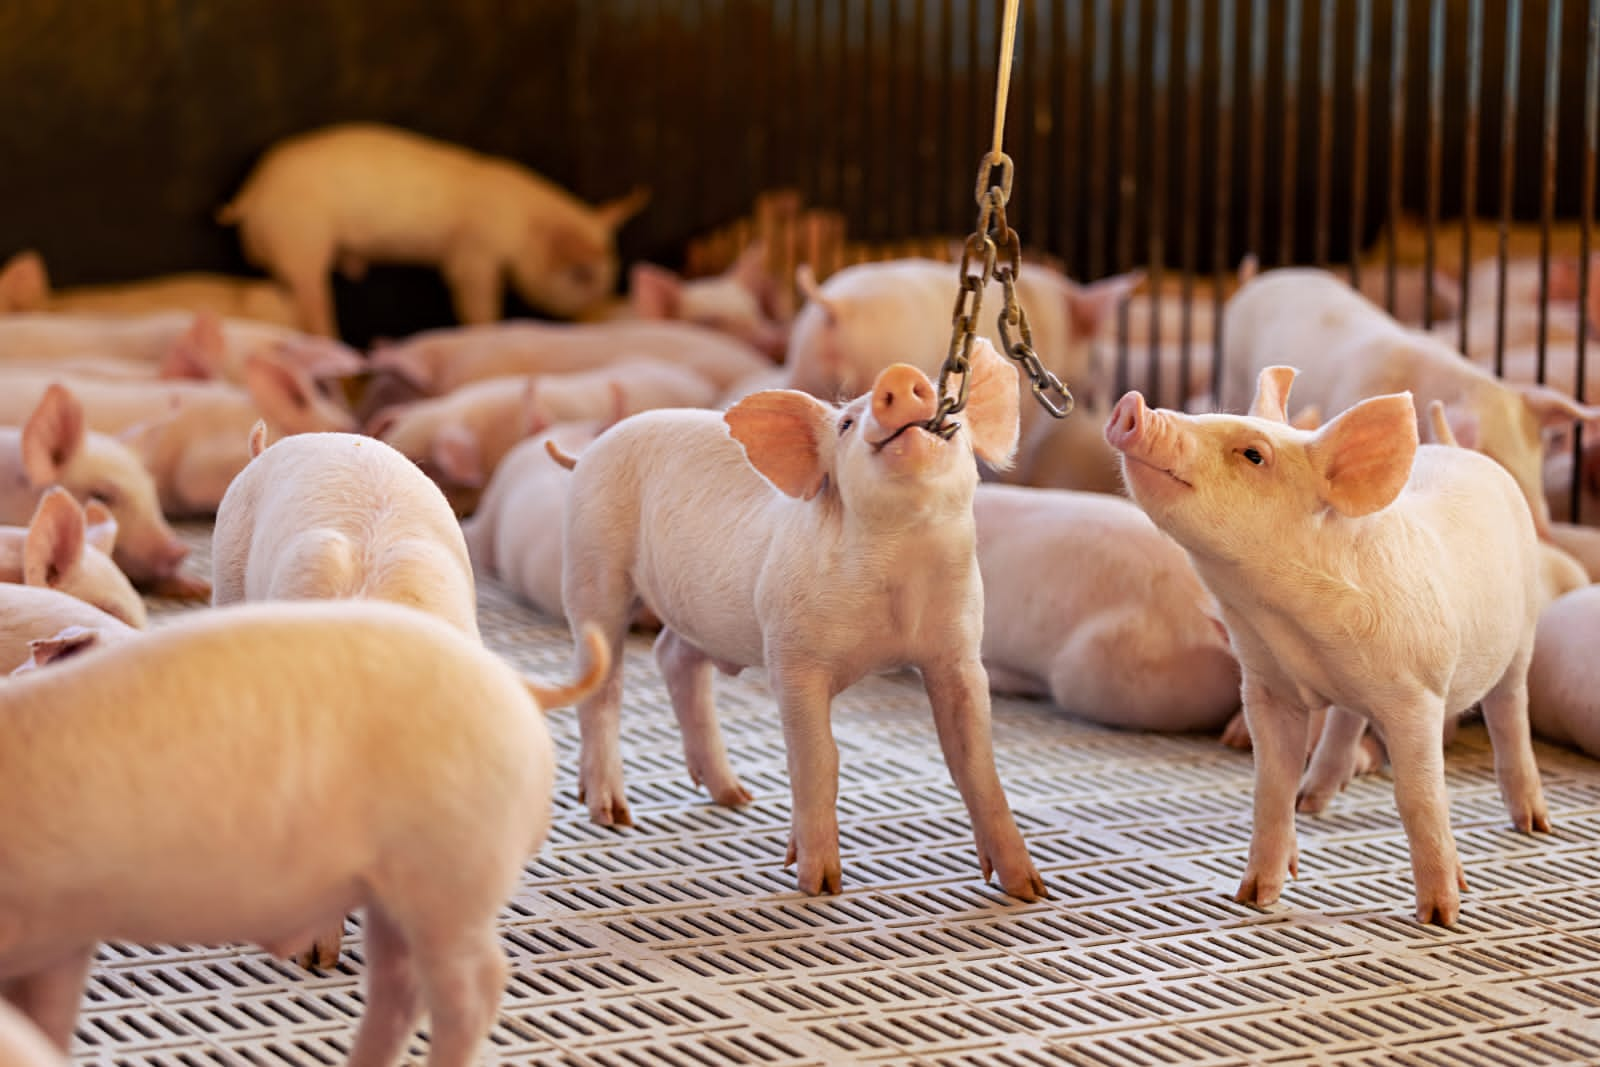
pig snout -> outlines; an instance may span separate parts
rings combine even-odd
[[[1148,429],[1153,420],[1152,414],[1139,391],[1130,391],[1123,396],[1113,408],[1105,428],[1106,441],[1120,451],[1132,453],[1148,442]]]
[[[1176,473],[1182,449],[1181,432],[1168,412],[1149,408],[1138,391],[1130,391],[1121,398],[1113,409],[1105,428],[1105,438],[1110,445],[1122,452],[1127,459],[1159,472],[1174,480],[1188,484]]]
[[[881,372],[874,386],[871,404],[873,418],[884,431],[895,434],[914,424],[925,423],[934,415],[937,407],[932,384],[920,370],[907,364],[895,364]]]

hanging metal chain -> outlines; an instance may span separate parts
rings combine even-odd
[[[1074,409],[1074,398],[1066,385],[1042,364],[1032,346],[1032,335],[1026,314],[1016,296],[1016,282],[1020,272],[1020,238],[1007,222],[1005,211],[1011,192],[1014,165],[1007,154],[990,152],[981,160],[975,195],[979,208],[977,229],[966,239],[958,269],[959,289],[952,317],[952,337],[938,382],[939,405],[926,428],[948,439],[959,424],[948,422],[948,417],[963,410],[968,398],[970,362],[984,290],[992,279],[1002,284],[1004,304],[997,321],[1002,353],[1020,364],[1031,381],[1033,395],[1052,416],[1062,419]],[[959,374],[960,382],[955,396],[948,394],[950,376]],[[991,176],[999,167],[999,179],[991,183]],[[982,266],[974,270],[974,259]]]

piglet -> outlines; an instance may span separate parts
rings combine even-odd
[[[108,645],[139,633],[138,629],[78,598],[49,587],[0,583],[0,673],[7,674],[17,671],[40,654],[46,661],[63,647],[50,643],[65,632],[80,648],[87,644]],[[46,642],[35,649],[35,642]]]
[[[635,263],[629,273],[629,306],[634,316],[644,319],[682,320],[730,334],[778,361],[783,359],[788,341],[788,326],[779,319],[777,282],[766,271],[764,245],[758,242],[750,245],[723,274],[711,277],[687,280],[670,270],[650,263]]]
[[[1521,487],[1541,534],[1547,529],[1550,517],[1543,491],[1541,432],[1547,428],[1600,417],[1600,407],[1587,407],[1548,387],[1503,382],[1465,360],[1445,343],[1423,332],[1405,328],[1336,277],[1324,271],[1297,268],[1266,271],[1242,287],[1225,309],[1225,352],[1221,402],[1225,410],[1240,412],[1249,401],[1251,381],[1263,369],[1291,352],[1300,363],[1299,397],[1329,412],[1341,411],[1363,398],[1408,389],[1420,405],[1439,399],[1462,444],[1485,454],[1505,467]]]
[[[1529,709],[1533,732],[1545,740],[1579,749],[1600,758],[1600,666],[1595,657],[1596,638],[1600,631],[1600,588],[1590,585],[1567,594],[1546,608],[1539,620],[1528,679]]]
[[[701,375],[721,390],[756,372],[770,370],[772,364],[758,351],[727,334],[682,322],[626,320],[596,323],[505,322],[493,325],[428,331],[374,351],[369,362],[373,371],[400,374],[422,393],[433,395],[448,393],[467,383],[497,376],[566,373],[591,370],[627,360],[649,359],[670,363]]]
[[[1294,369],[1272,366],[1262,372],[1249,416],[1191,415],[1147,408],[1137,392],[1121,398],[1106,429],[1108,440],[1124,454],[1124,476],[1134,500],[1188,552],[1206,586],[1216,595],[1243,672],[1243,701],[1256,761],[1255,818],[1248,865],[1235,899],[1264,906],[1277,900],[1286,875],[1298,873],[1293,817],[1310,713],[1330,707],[1325,733],[1346,734],[1365,717],[1379,725],[1394,765],[1396,798],[1410,844],[1419,921],[1455,922],[1464,880],[1449,824],[1441,740],[1446,718],[1481,700],[1496,753],[1497,777],[1514,826],[1521,831],[1547,831],[1549,820],[1529,737],[1526,677],[1539,607],[1537,534],[1515,480],[1493,461],[1467,449],[1418,444],[1417,414],[1408,393],[1365,399],[1312,433],[1288,426],[1285,405]]]
[[[981,868],[1013,896],[1033,900],[1045,892],[1006,802],[992,756],[987,680],[979,656],[984,596],[975,558],[972,507],[977,457],[1002,465],[1016,446],[1018,398],[1015,369],[986,344],[975,346],[968,403],[949,441],[923,427],[937,406],[933,386],[920,370],[900,363],[879,373],[870,392],[839,409],[791,389],[756,393],[727,411],[655,410],[621,421],[592,443],[577,463],[565,518],[563,598],[574,633],[593,623],[616,645],[641,599],[665,625],[655,650],[684,733],[689,773],[723,804],[749,800],[727,762],[712,706],[712,670],[765,666],[784,726],[794,810],[789,852],[803,893],[838,892],[841,882],[837,818],[838,756],[827,729],[831,697],[871,671],[912,665],[922,673],[947,762],[972,818]],[[600,691],[580,705],[580,790],[595,823],[629,825],[617,735],[622,673],[615,663]]]
[[[208,311],[218,315],[290,327],[297,327],[297,317],[287,291],[269,280],[210,273],[192,272],[135,281],[52,289],[43,259],[35,251],[18,253],[0,269],[0,312],[38,310],[74,314],[125,315],[156,311]]]
[[[540,612],[558,620],[566,618],[562,597],[563,531],[572,476],[569,468],[554,461],[545,449],[552,443],[566,456],[583,450],[608,424],[594,422],[563,423],[519,443],[496,468],[473,515],[461,524],[475,574],[503,582]]]
[[[457,1067],[470,1063],[496,1015],[508,967],[495,932],[496,917],[550,826],[555,753],[540,710],[588,693],[606,667],[607,650],[596,634],[586,637],[590,674],[571,687],[535,687],[473,639],[426,613],[390,603],[330,602],[246,605],[195,614],[123,643],[64,659],[0,686],[0,750],[10,761],[0,780],[9,854],[18,859],[0,870],[7,938],[0,946],[0,977],[8,996],[62,1051],[68,1047],[84,984],[99,941],[204,944],[251,942],[284,956],[350,909],[363,908],[367,981],[364,1014],[349,1061],[376,1067],[394,1062],[424,1007],[430,1013],[430,1064]],[[90,782],[94,788],[62,790],[63,781]]]
[[[1165,731],[1218,730],[1239,704],[1239,670],[1213,599],[1201,583],[1185,553],[1132,502],[1101,494],[982,484],[973,499],[978,559],[986,603],[981,652],[992,689],[1046,697],[1068,712],[1106,725]]]
[[[362,122],[330,126],[282,141],[265,154],[234,199],[218,213],[221,223],[238,225],[245,254],[290,289],[301,321],[313,334],[337,336],[329,274],[336,264],[345,276],[359,280],[369,263],[417,263],[438,266],[450,288],[458,319],[465,324],[485,324],[499,319],[506,276],[528,304],[551,314],[570,318],[601,299],[615,286],[617,268],[615,232],[649,197],[642,189],[613,203],[591,206],[519,164],[392,127]]]
[[[59,483],[81,502],[100,501],[117,522],[118,534],[112,555],[115,562],[136,585],[164,595],[191,598],[209,596],[209,586],[179,571],[189,550],[163,518],[153,478],[136,454],[115,438],[87,430],[81,404],[65,386],[50,385],[20,429],[0,427],[0,522],[15,524],[28,522],[46,490]]]
[[[60,591],[89,603],[131,626],[142,628],[147,624],[147,612],[143,600],[111,558],[117,531],[116,521],[100,501],[91,500],[85,508],[65,489],[57,486],[43,494],[28,527],[0,525],[0,582],[44,587]]]
[[[0,997],[0,1063],[7,1067],[69,1067],[68,1061],[61,1051],[54,1047],[37,1027],[4,999]]]

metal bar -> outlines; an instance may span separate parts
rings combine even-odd
[[[1047,94],[1040,95],[1046,80],[1039,76],[1042,63],[1039,42],[1045,38],[1041,27],[1041,5],[1035,0],[1027,0],[1020,8],[1018,33],[1021,39],[1020,71],[1024,86],[1022,115],[1026,120],[1017,134],[1026,146],[1027,158],[1021,161],[1027,165],[1029,181],[1020,198],[1025,208],[1028,231],[1037,242],[1049,232],[1050,212],[1057,207],[1049,194],[1049,142],[1054,121]]]
[[[1512,212],[1516,170],[1515,165],[1516,123],[1520,69],[1522,0],[1508,0],[1502,109],[1501,151],[1501,198],[1497,248],[1498,266],[1497,277],[1494,373],[1498,376],[1503,375],[1506,326],[1507,272],[1509,249],[1509,230]]]
[[[951,108],[955,107],[953,78],[955,37],[954,26],[954,0],[942,0],[939,23],[939,49],[934,66],[940,78],[941,88],[935,98]],[[955,114],[947,114],[934,118],[939,130],[939,166],[941,174],[952,175],[964,173],[970,164],[957,154]],[[957,233],[965,230],[965,212],[953,213],[954,189],[966,183],[932,183],[944,194],[935,199],[939,206],[933,223],[941,233],[954,222],[958,227]]]
[[[1423,290],[1423,326],[1430,329],[1433,324],[1434,273],[1437,263],[1435,239],[1439,223],[1442,144],[1444,122],[1443,101],[1445,31],[1445,0],[1433,0],[1430,15],[1428,60],[1429,96],[1426,190],[1426,227]]]
[[[1539,308],[1536,343],[1536,382],[1546,382],[1547,335],[1548,326],[1551,235],[1555,196],[1560,77],[1562,0],[1547,0],[1546,54],[1545,59],[1543,167],[1542,171],[1539,274],[1540,280]]]
[[[1147,340],[1148,391],[1153,403],[1159,404],[1162,396],[1160,319],[1161,289],[1166,258],[1165,241],[1167,186],[1167,148],[1171,136],[1169,102],[1173,52],[1176,47],[1172,33],[1172,0],[1155,0],[1155,8],[1152,44],[1151,124],[1150,192],[1145,201],[1150,205],[1148,243],[1149,336]]]
[[[1294,224],[1297,205],[1296,189],[1299,124],[1299,104],[1301,37],[1303,14],[1303,0],[1284,0],[1285,17],[1282,44],[1283,63],[1282,78],[1282,129],[1279,232],[1279,263],[1291,263],[1297,260],[1294,244]]]
[[[1394,2],[1390,39],[1390,111],[1389,176],[1386,221],[1387,240],[1385,286],[1385,305],[1392,315],[1396,308],[1397,226],[1403,207],[1404,153],[1405,145],[1407,25],[1408,3]]]
[[[1122,123],[1118,155],[1118,182],[1121,198],[1117,213],[1116,270],[1121,271],[1132,270],[1135,251],[1136,208],[1142,183],[1139,179],[1139,134],[1141,115],[1139,85],[1143,0],[1123,0],[1122,59],[1119,82]],[[1128,339],[1129,307],[1125,301],[1118,308],[1116,395],[1121,395],[1128,387]]]
[[[1329,238],[1333,177],[1332,159],[1334,128],[1335,61],[1338,32],[1336,21],[1336,0],[1322,0],[1318,25],[1320,44],[1318,76],[1318,129],[1317,184],[1314,239],[1314,263],[1325,268],[1329,261]]]
[[[1354,66],[1352,70],[1353,122],[1351,214],[1352,250],[1350,269],[1352,287],[1360,287],[1361,258],[1365,242],[1366,196],[1367,191],[1371,61],[1372,13],[1373,0],[1358,0]]]
[[[1084,62],[1084,3],[1074,3],[1064,9],[1056,5],[1052,26],[1057,60],[1052,64],[1057,80],[1053,93],[1054,109],[1052,159],[1057,169],[1051,189],[1061,191],[1063,207],[1055,213],[1056,248],[1066,262],[1068,273],[1077,274],[1082,268],[1081,251],[1078,246],[1079,228],[1076,223],[1082,212],[1073,209],[1082,202],[1084,107],[1089,95],[1087,91],[1088,64]],[[1076,84],[1069,75],[1078,73]]]
[[[1224,338],[1222,307],[1226,276],[1231,267],[1231,250],[1229,245],[1233,171],[1235,82],[1238,67],[1235,58],[1236,34],[1236,0],[1220,0],[1220,11],[1217,19],[1218,31],[1216,173],[1213,245],[1213,312],[1212,395],[1213,407],[1217,407],[1218,385],[1222,381]]]
[[[1580,301],[1580,317],[1575,356],[1575,396],[1582,401],[1586,396],[1587,335],[1590,328],[1600,327],[1600,321],[1591,323],[1586,321],[1591,314],[1600,320],[1600,307],[1588,306],[1593,267],[1591,250],[1596,196],[1597,162],[1600,158],[1600,0],[1590,0],[1586,32],[1587,51],[1585,67],[1584,138],[1579,236],[1578,290]],[[1583,423],[1575,424],[1573,443],[1573,477],[1569,489],[1571,522],[1582,523],[1583,447]]]
[[[1265,259],[1262,241],[1265,163],[1264,159],[1265,95],[1268,13],[1270,9],[1267,0],[1253,0],[1251,10],[1250,89],[1250,127],[1247,201],[1251,208],[1247,224],[1247,250]]]
[[[1092,26],[1093,40],[1092,88],[1090,95],[1094,107],[1089,158],[1090,177],[1088,202],[1094,215],[1089,228],[1089,277],[1098,277],[1105,273],[1110,213],[1105,210],[1108,200],[1105,178],[1110,165],[1109,148],[1109,100],[1111,88],[1110,67],[1111,48],[1110,44],[1111,0],[1097,0]]]
[[[1473,262],[1471,256],[1473,222],[1478,217],[1477,198],[1477,181],[1479,161],[1483,67],[1483,0],[1470,0],[1468,18],[1467,65],[1467,97],[1463,168],[1462,227],[1460,271],[1458,287],[1460,297],[1459,320],[1459,347],[1464,354],[1469,346],[1471,301],[1470,291]]]
[[[1189,391],[1193,324],[1194,283],[1197,272],[1198,232],[1202,172],[1199,156],[1199,148],[1202,137],[1201,91],[1204,83],[1205,0],[1188,0],[1185,36],[1186,56],[1183,94],[1185,105],[1184,134],[1184,161],[1181,184],[1184,192],[1182,226],[1179,361],[1179,404],[1187,404]]]

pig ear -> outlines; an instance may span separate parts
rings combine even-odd
[[[1289,420],[1289,424],[1293,427],[1300,430],[1313,431],[1319,428],[1323,422],[1321,406],[1317,404],[1308,404],[1299,410],[1294,417]]]
[[[466,425],[450,424],[440,428],[432,442],[431,459],[442,475],[458,486],[469,488],[480,488],[485,482],[480,448],[475,434]]]
[[[648,263],[636,263],[630,270],[629,297],[631,309],[636,316],[643,319],[668,320],[681,318],[680,302],[683,282],[680,277],[670,270]]]
[[[1409,479],[1418,443],[1417,417],[1410,392],[1374,397],[1355,405],[1325,425],[1310,442],[1306,454],[1323,481],[1320,494],[1324,502],[1344,516],[1357,517],[1375,512],[1393,502]]]
[[[1074,337],[1091,338],[1099,335],[1115,311],[1144,280],[1143,271],[1135,271],[1102,279],[1086,286],[1069,282],[1066,294],[1067,309]]]
[[[23,463],[30,485],[37,489],[57,482],[61,470],[83,446],[87,431],[80,402],[66,387],[58,383],[51,383],[24,426],[21,441]]]
[[[24,544],[23,563],[23,581],[28,585],[57,589],[68,574],[80,563],[85,543],[85,518],[83,510],[67,491],[58,487],[47,492],[42,498],[29,524]]]
[[[1583,405],[1561,391],[1543,385],[1506,383],[1508,387],[1519,394],[1542,428],[1577,421],[1590,422],[1600,419],[1600,406]]]
[[[23,668],[36,669],[55,661],[67,658],[91,647],[98,641],[101,633],[98,629],[75,625],[67,627],[50,637],[35,639],[28,643],[32,654],[31,659],[11,673],[23,673]]]
[[[637,186],[625,196],[596,206],[594,211],[599,220],[609,229],[614,231],[645,208],[651,198],[651,190],[644,186]]]
[[[757,240],[748,245],[740,254],[726,273],[742,287],[755,296],[761,301],[765,310],[765,302],[771,288],[770,280],[766,267],[766,254],[764,242]]]
[[[292,432],[307,425],[312,416],[315,398],[315,385],[308,377],[295,368],[271,358],[255,355],[247,360],[244,367],[245,384],[256,406],[268,421]]]
[[[363,430],[366,435],[380,439],[398,422],[404,412],[410,405],[399,404],[384,407],[380,409],[369,418]]]
[[[1000,468],[1008,467],[1013,459],[1018,440],[1020,417],[1018,377],[1016,366],[1001,356],[987,339],[978,338],[973,345],[965,420],[975,454],[991,465]]]
[[[1257,390],[1248,414],[1254,417],[1262,418],[1281,423],[1288,423],[1287,400],[1290,389],[1297,372],[1294,368],[1286,366],[1270,366],[1263,369],[1258,376]]]
[[[539,433],[548,428],[550,424],[538,408],[537,403],[539,392],[539,380],[537,375],[532,375],[527,378],[520,396],[518,411],[522,435],[526,437]]]
[[[252,425],[248,440],[249,451],[252,459],[260,455],[268,446],[268,430],[265,420],[259,419]]]
[[[809,500],[820,492],[827,478],[828,464],[823,450],[831,440],[836,418],[834,410],[808,394],[792,390],[766,390],[747,397],[723,414],[731,436],[742,445],[752,465],[780,491],[792,497]]]
[[[211,312],[202,312],[196,315],[191,325],[173,344],[160,363],[160,377],[167,379],[192,379],[207,380],[216,377],[216,370],[222,360],[224,342],[220,317]]]
[[[31,311],[43,309],[48,300],[50,287],[47,272],[42,258],[36,251],[28,250],[14,255],[0,270],[0,311]]]
[[[98,500],[91,499],[84,507],[85,533],[86,542],[92,547],[109,556],[113,551],[119,528],[117,521],[110,511]]]

